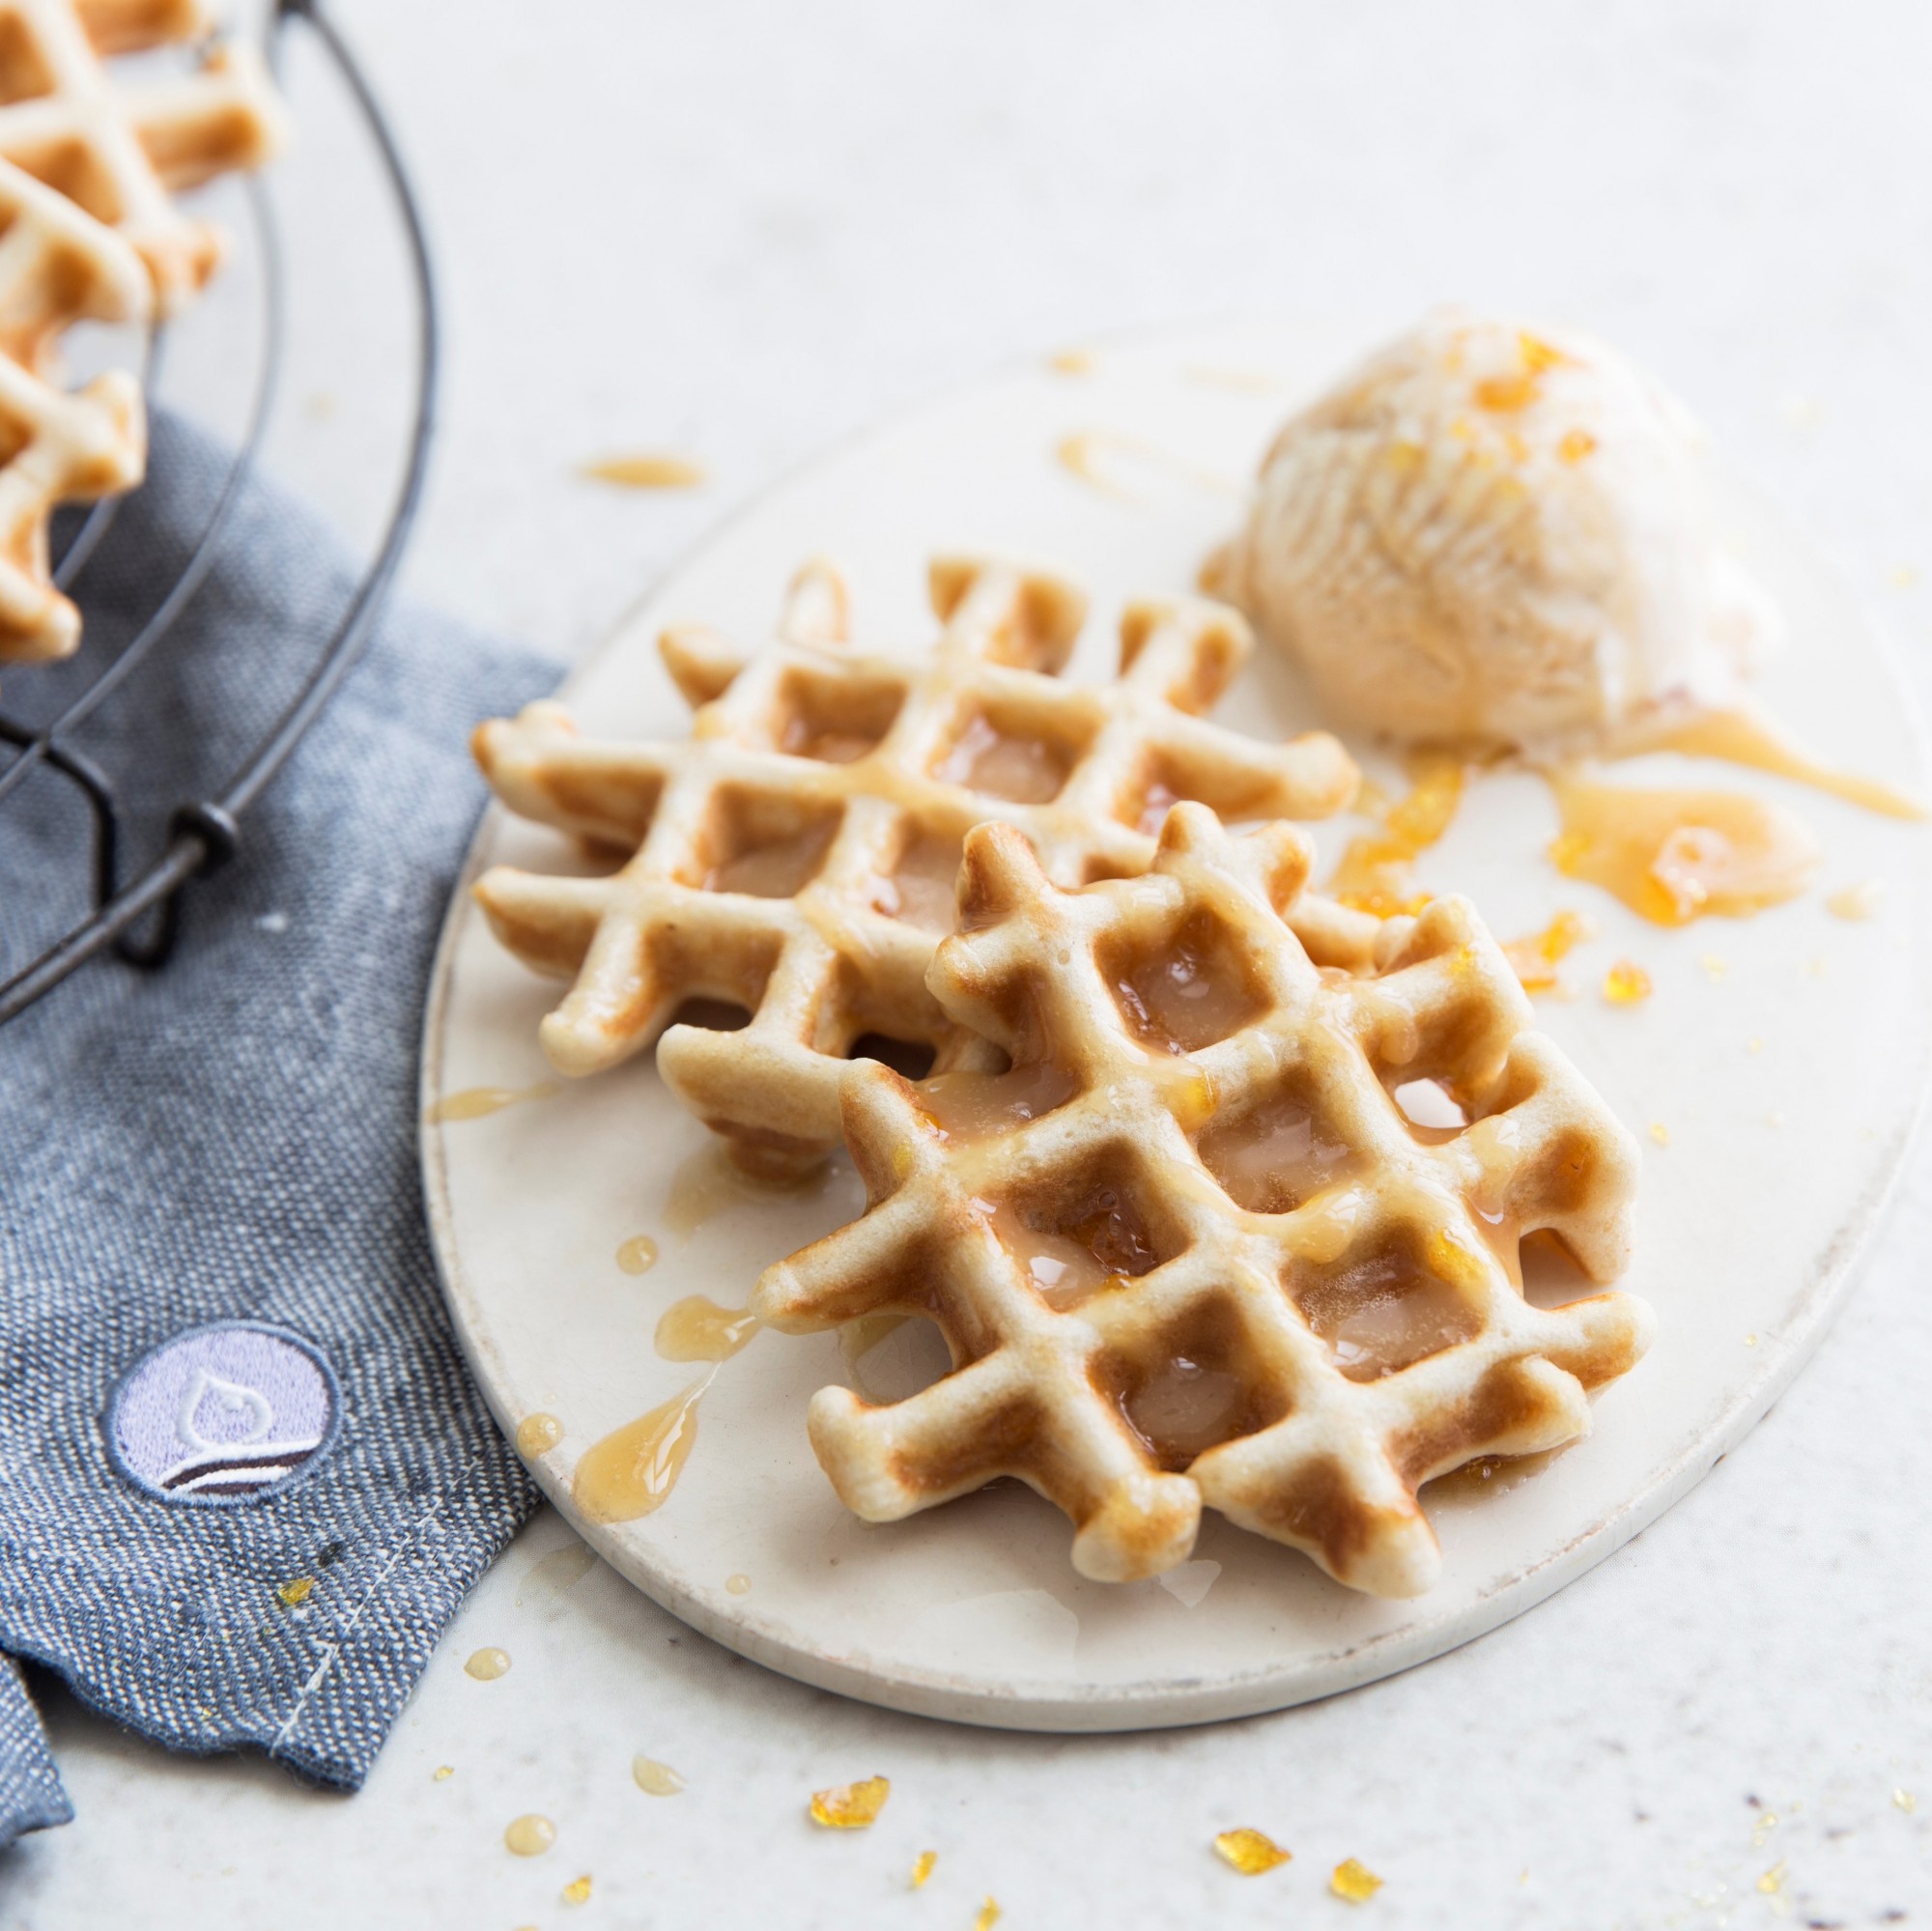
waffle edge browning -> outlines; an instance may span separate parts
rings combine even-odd
[[[1001,1046],[1018,1068],[1057,1066],[1072,1093],[1054,1109],[985,1139],[946,1137],[928,1094],[879,1065],[854,1067],[845,1091],[844,1131],[871,1202],[862,1218],[765,1272],[753,1310],[781,1330],[810,1333],[869,1314],[927,1315],[946,1334],[953,1371],[908,1400],[873,1406],[844,1387],[822,1388],[809,1410],[811,1443],[841,1499],[866,1519],[895,1520],[1009,1475],[1026,1481],[1071,1518],[1075,1567],[1098,1580],[1143,1578],[1187,1558],[1204,1504],[1310,1555],[1338,1581],[1379,1596],[1415,1596],[1435,1582],[1441,1559],[1416,1488],[1474,1458],[1543,1451],[1588,1432],[1588,1391],[1626,1372],[1648,1346],[1653,1318],[1642,1301],[1611,1291],[1545,1311],[1524,1299],[1517,1270],[1518,1238],[1547,1229],[1597,1283],[1614,1278],[1627,1260],[1637,1154],[1630,1137],[1551,1041],[1528,1030],[1528,1006],[1501,951],[1465,900],[1446,897],[1386,927],[1379,960],[1324,959],[1290,928],[1311,864],[1308,840],[1287,824],[1235,837],[1202,807],[1180,804],[1169,814],[1151,873],[1066,894],[1046,879],[1022,838],[992,825],[967,839],[959,931],[937,950],[929,983],[945,1010]],[[1002,1213],[1048,1227],[1078,1217],[1098,1175],[1146,1230],[1142,1262],[1071,1307],[1052,1306],[999,1235]],[[1287,1093],[1348,1153],[1332,1183],[1251,1212],[1226,1191],[1201,1150]],[[1226,1035],[1184,1042],[1149,1036],[1131,983],[1188,949],[1236,981]],[[1349,1289],[1392,1255],[1430,1307],[1409,1358],[1348,1359]],[[1145,1427],[1145,1394],[1177,1363],[1215,1373],[1232,1391],[1207,1439],[1179,1443]],[[1418,1134],[1392,1094],[1412,1078],[1437,1079],[1469,1121],[1455,1133]]]
[[[872,656],[849,643],[845,585],[829,564],[809,564],[794,581],[777,639],[749,659],[707,630],[669,630],[660,647],[680,691],[698,707],[691,739],[664,745],[585,738],[562,707],[547,702],[477,729],[474,755],[498,797],[513,810],[630,857],[611,876],[567,879],[497,866],[479,879],[475,894],[498,938],[529,966],[576,980],[540,1031],[548,1057],[566,1075],[592,1074],[658,1041],[658,1066],[668,1085],[751,1171],[779,1177],[810,1169],[838,1144],[839,1083],[868,1036],[934,1055],[939,1069],[987,1065],[983,1043],[948,1017],[925,984],[932,950],[951,922],[959,844],[971,827],[995,817],[1019,826],[1053,877],[1068,884],[1142,870],[1155,848],[1149,824],[1170,795],[1199,796],[1249,816],[1323,816],[1346,805],[1357,782],[1353,762],[1326,733],[1267,745],[1202,718],[1253,646],[1244,621],[1225,608],[1191,598],[1135,604],[1122,618],[1120,679],[1093,688],[1059,678],[1087,614],[1082,593],[1056,577],[987,559],[939,558],[929,569],[929,595],[943,633],[923,660]],[[752,1015],[737,1032],[672,1022],[688,1000],[726,1001]],[[1372,944],[1374,923],[1330,905],[1319,913],[1358,947]]]

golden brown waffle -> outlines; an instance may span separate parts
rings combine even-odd
[[[146,425],[138,386],[127,374],[102,375],[77,392],[64,393],[47,381],[60,332],[80,319],[133,321],[147,314],[150,288],[141,264],[123,241],[73,205],[17,169],[0,160],[0,661],[30,661],[66,656],[79,640],[79,613],[50,582],[47,526],[52,510],[65,501],[91,499],[134,486],[143,476]]]
[[[259,54],[241,43],[207,46],[192,72],[119,84],[105,71],[103,57],[195,38],[209,26],[204,7],[176,0],[0,0],[0,152],[124,237],[147,265],[162,313],[174,313],[207,282],[224,250],[219,229],[182,214],[171,196],[225,173],[260,165],[286,144],[285,115]]]
[[[1310,1554],[1336,1579],[1377,1595],[1419,1594],[1436,1578],[1440,1556],[1416,1487],[1476,1457],[1545,1451],[1588,1430],[1586,1391],[1627,1371],[1648,1344],[1650,1310],[1619,1292],[1541,1310],[1521,1292],[1518,1241],[1546,1230],[1599,1282],[1625,1265],[1637,1156],[1628,1134],[1530,1017],[1511,968],[1466,900],[1440,897],[1408,922],[1378,974],[1356,978],[1316,965],[1286,922],[1305,885],[1312,848],[1286,824],[1232,836],[1201,806],[1181,805],[1167,819],[1152,872],[1066,894],[1050,884],[1020,837],[992,825],[967,838],[959,930],[938,949],[928,982],[950,1016],[1003,1047],[1012,1069],[909,1083],[879,1065],[854,1067],[845,1088],[844,1133],[871,1202],[864,1217],[764,1273],[751,1308],[780,1329],[807,1333],[877,1313],[930,1317],[947,1336],[953,1371],[910,1399],[875,1407],[841,1386],[820,1390],[810,1408],[810,1439],[839,1496],[866,1519],[894,1520],[1009,1474],[1026,1481],[1073,1519],[1075,1567],[1098,1580],[1146,1577],[1187,1557],[1203,1504]],[[1395,1095],[1432,1080],[1467,1112],[1462,1128],[1418,1129]]]
[[[1122,618],[1121,680],[1086,688],[1057,678],[1084,620],[1084,598],[1060,581],[992,562],[939,560],[929,577],[943,636],[922,663],[867,655],[846,644],[844,585],[828,565],[809,565],[794,584],[778,640],[748,662],[707,632],[670,631],[661,644],[675,680],[698,709],[692,739],[666,745],[582,739],[566,711],[547,702],[478,729],[474,753],[499,797],[514,810],[636,856],[613,877],[573,880],[493,867],[475,891],[499,938],[533,967],[576,977],[575,988],[542,1027],[543,1045],[562,1072],[592,1073],[639,1050],[692,999],[730,1002],[752,1015],[741,1032],[671,1024],[657,1051],[664,1078],[753,1171],[799,1172],[837,1145],[838,1082],[851,1054],[910,1047],[946,1066],[983,1063],[983,1049],[949,1022],[923,982],[934,945],[951,924],[961,840],[971,826],[997,817],[1021,827],[1052,875],[1070,884],[1141,870],[1153,854],[1151,829],[1175,796],[1203,799],[1244,817],[1323,816],[1349,802],[1357,781],[1349,755],[1326,734],[1264,744],[1202,719],[1252,646],[1238,615],[1196,599],[1136,604]],[[1331,951],[1373,947],[1378,923],[1325,907]]]

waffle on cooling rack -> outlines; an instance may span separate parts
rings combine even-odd
[[[779,1329],[808,1333],[876,1313],[929,1316],[947,1335],[954,1370],[910,1399],[875,1407],[840,1386],[820,1390],[810,1407],[810,1439],[839,1496],[867,1519],[893,1520],[1011,1474],[1025,1480],[1072,1518],[1076,1568],[1100,1580],[1148,1576],[1187,1557],[1203,1504],[1310,1554],[1336,1579],[1377,1595],[1412,1596],[1435,1581],[1441,1558],[1415,1489],[1474,1457],[1548,1450],[1588,1429],[1586,1391],[1627,1371],[1648,1344],[1649,1309],[1618,1292],[1542,1311],[1520,1289],[1519,1238],[1546,1229],[1600,1282],[1625,1264],[1636,1161],[1632,1140],[1552,1042],[1536,1034],[1511,967],[1465,900],[1440,897],[1408,922],[1378,973],[1322,971],[1290,928],[1311,860],[1307,838],[1287,824],[1235,837],[1201,806],[1179,805],[1167,819],[1151,872],[1068,894],[1053,886],[1015,832],[990,825],[967,838],[959,930],[939,947],[928,981],[948,1015],[1004,1048],[1012,1068],[910,1084],[880,1065],[854,1068],[845,1093],[845,1136],[871,1201],[865,1216],[763,1274],[752,1309]],[[1436,1082],[1466,1113],[1462,1128],[1417,1129],[1395,1095],[1422,1079]]]
[[[258,53],[238,42],[205,46],[192,71],[120,82],[103,66],[104,57],[200,39],[210,19],[199,0],[0,0],[0,156],[14,161],[124,237],[149,269],[161,313],[174,313],[207,282],[223,253],[219,229],[181,213],[171,196],[227,172],[259,166],[286,143],[285,115]]]
[[[644,1047],[689,1000],[727,1001],[752,1015],[738,1032],[671,1023],[657,1050],[665,1080],[753,1172],[791,1174],[819,1161],[838,1138],[838,1085],[853,1054],[910,1049],[944,1068],[986,1064],[983,1045],[950,1021],[924,984],[934,945],[951,924],[961,840],[972,826],[995,818],[1019,826],[1052,877],[1069,884],[1140,871],[1153,854],[1152,832],[1174,798],[1201,799],[1239,817],[1325,816],[1350,800],[1357,773],[1326,733],[1265,744],[1202,719],[1251,647],[1243,620],[1223,607],[1187,599],[1133,605],[1122,619],[1120,679],[1092,688],[1058,678],[1086,614],[1081,594],[1058,580],[997,563],[947,559],[932,565],[929,591],[944,631],[930,654],[916,663],[866,654],[846,643],[845,587],[829,565],[809,565],[794,583],[777,641],[748,661],[709,633],[673,629],[662,641],[668,667],[697,713],[690,740],[667,744],[585,740],[560,706],[545,703],[477,730],[475,755],[497,794],[514,811],[635,855],[614,876],[569,879],[495,866],[475,889],[497,937],[534,968],[577,977],[573,990],[541,1028],[546,1052],[564,1073],[593,1073]],[[1310,939],[1337,962],[1363,963],[1383,933],[1378,922],[1311,899]]]
[[[27,661],[64,656],[73,649],[81,629],[77,611],[52,584],[48,559],[48,518],[61,502],[89,499],[128,488],[141,479],[145,455],[145,418],[138,385],[126,374],[104,374],[75,392],[53,385],[56,344],[66,329],[80,320],[141,321],[150,310],[149,281],[140,262],[126,242],[62,196],[11,164],[0,160],[0,660]]]

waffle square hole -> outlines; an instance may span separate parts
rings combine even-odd
[[[1292,1212],[1318,1194],[1351,1178],[1360,1166],[1348,1144],[1326,1123],[1319,1107],[1297,1082],[1287,1082],[1244,1105],[1216,1114],[1195,1141],[1203,1162],[1235,1205],[1250,1212],[1272,1214]]]
[[[118,225],[125,212],[112,176],[84,140],[69,138],[50,141],[36,149],[14,151],[12,158],[26,171],[57,192],[77,203],[88,213],[107,225]]]
[[[781,689],[778,748],[791,754],[836,764],[852,763],[870,753],[885,737],[904,701],[904,687],[895,683],[834,678],[794,670],[786,676]]]
[[[1073,1309],[1095,1293],[1120,1287],[1173,1259],[1183,1244],[1159,1215],[1150,1210],[1151,1196],[1128,1156],[1102,1157],[1049,1181],[1015,1194],[993,1208],[993,1229],[1043,1300],[1058,1311]]]
[[[745,790],[724,792],[714,808],[698,855],[703,890],[771,898],[786,898],[802,889],[818,873],[838,826],[841,811],[838,806],[804,806],[794,797]]]
[[[52,75],[26,22],[16,14],[0,14],[0,106],[46,96],[53,91]]]
[[[1324,1267],[1299,1264],[1290,1268],[1288,1291],[1311,1329],[1328,1348],[1340,1371],[1350,1380],[1370,1383],[1476,1336],[1483,1324],[1481,1315],[1456,1287],[1430,1269],[1407,1239],[1397,1236]]]
[[[1115,815],[1125,824],[1150,836],[1158,836],[1169,809],[1179,801],[1198,802],[1212,808],[1227,825],[1273,815],[1268,783],[1244,774],[1215,770],[1177,754],[1157,752],[1150,754],[1117,804]]]
[[[937,934],[951,932],[956,921],[956,882],[962,860],[962,840],[937,833],[916,832],[906,842],[890,873],[880,877],[872,900],[877,911]]]
[[[955,731],[931,771],[942,781],[1014,803],[1042,804],[1057,798],[1091,739],[1091,732],[1077,733],[1068,728],[1068,722],[984,706],[974,709]]]
[[[1260,1017],[1268,1004],[1247,965],[1237,936],[1218,917],[1198,911],[1187,917],[1166,945],[1152,949],[1121,941],[1103,947],[1098,961],[1128,1030],[1144,1046],[1179,1055],[1200,1050],[1229,1036]]]
[[[1105,1355],[1094,1364],[1094,1384],[1117,1404],[1123,1420],[1156,1463],[1169,1471],[1182,1471],[1207,1450],[1268,1427],[1289,1412],[1286,1397],[1253,1383],[1243,1366],[1252,1357],[1238,1317],[1230,1303],[1216,1300],[1190,1312],[1184,1325],[1160,1337],[1160,1352],[1146,1360]]]
[[[1469,1115],[1443,1081],[1428,1078],[1414,1078],[1391,1087],[1391,1099],[1411,1134],[1424,1145],[1441,1145],[1455,1139],[1469,1125]]]

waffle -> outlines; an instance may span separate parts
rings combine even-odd
[[[79,617],[72,605],[53,587],[48,570],[47,519],[59,502],[112,493],[140,481],[144,458],[144,420],[138,392],[127,376],[105,376],[76,394],[64,394],[52,385],[58,337],[77,320],[128,321],[144,318],[150,306],[149,281],[139,261],[121,239],[70,202],[14,166],[0,160],[0,661],[27,661],[67,655],[78,640]]]
[[[587,741],[554,703],[479,728],[474,753],[498,795],[513,810],[635,856],[611,878],[556,878],[494,867],[475,892],[500,940],[533,967],[577,977],[574,989],[541,1028],[546,1052],[565,1074],[594,1073],[644,1047],[689,999],[728,1002],[752,1015],[741,1032],[672,1024],[657,1049],[662,1076],[752,1172],[794,1174],[818,1162],[838,1139],[838,1084],[850,1055],[894,1052],[952,1068],[983,1062],[984,1047],[949,1021],[923,982],[934,946],[952,923],[960,842],[971,826],[995,817],[1019,826],[1053,877],[1069,884],[1142,870],[1155,849],[1151,828],[1178,795],[1255,817],[1325,815],[1349,802],[1358,780],[1348,754],[1325,733],[1267,745],[1202,719],[1251,647],[1246,626],[1231,610],[1195,600],[1135,604],[1122,618],[1119,681],[1093,689],[1058,679],[1086,615],[1083,597],[1061,581],[1002,564],[944,559],[931,566],[928,588],[944,632],[921,664],[863,654],[846,643],[845,587],[829,565],[809,565],[795,582],[777,641],[748,662],[711,632],[671,630],[661,644],[674,680],[698,710],[690,741],[664,745]],[[1378,923],[1328,905],[1321,941],[1338,960],[1373,949]]]
[[[286,143],[285,116],[263,63],[252,47],[232,43],[205,48],[194,71],[121,85],[109,76],[102,58],[187,40],[205,32],[209,19],[196,0],[0,0],[0,153],[123,235],[148,268],[161,313],[175,313],[208,281],[225,247],[219,229],[182,214],[171,196],[222,174],[262,164]]]
[[[1284,919],[1305,886],[1312,847],[1292,825],[1232,835],[1202,806],[1179,805],[1167,819],[1151,872],[1068,894],[1050,884],[1021,838],[995,824],[967,838],[959,930],[938,949],[928,982],[948,1012],[1008,1052],[1012,1069],[911,1084],[880,1065],[854,1067],[845,1091],[844,1135],[869,1194],[866,1215],[762,1275],[751,1309],[779,1329],[809,1333],[872,1314],[927,1315],[944,1330],[955,1367],[924,1391],[882,1406],[832,1386],[810,1403],[810,1441],[841,1499],[866,1519],[894,1520],[1009,1475],[1023,1479],[1070,1516],[1075,1568],[1097,1580],[1143,1578],[1187,1557],[1204,1505],[1309,1554],[1337,1580],[1376,1595],[1413,1596],[1435,1580],[1441,1557],[1415,1490],[1474,1457],[1545,1451],[1588,1430],[1586,1392],[1630,1369],[1652,1331],[1647,1306],[1614,1291],[1544,1311],[1521,1292],[1518,1241],[1539,1230],[1556,1236],[1593,1280],[1610,1280],[1627,1261],[1636,1157],[1632,1140],[1549,1040],[1527,1030],[1529,1008],[1502,953],[1464,899],[1441,897],[1407,922],[1378,973],[1353,978],[1317,966]],[[1462,1128],[1418,1129],[1394,1094],[1434,1080],[1467,1112]]]

